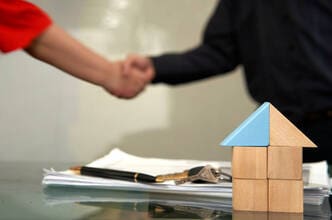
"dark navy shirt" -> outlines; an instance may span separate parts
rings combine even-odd
[[[332,110],[332,0],[221,0],[218,4],[214,13],[207,25],[202,42],[198,47],[183,53],[175,54],[168,54],[152,58],[156,69],[156,77],[153,82],[164,82],[170,84],[177,84],[201,79],[233,70],[237,65],[243,65],[249,92],[258,103],[269,101],[290,118],[300,116],[305,113],[326,110]]]

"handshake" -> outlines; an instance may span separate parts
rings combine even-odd
[[[150,58],[139,55],[129,55],[126,59],[119,61],[113,62],[111,65],[111,71],[108,71],[104,78],[100,84],[106,91],[115,96],[119,98],[129,99],[134,97],[144,90],[145,87],[151,82],[155,75],[155,70],[152,62]]]

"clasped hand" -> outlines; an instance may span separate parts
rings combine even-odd
[[[117,97],[127,99],[132,98],[136,96],[143,91],[146,86],[151,82],[155,75],[155,71],[152,63],[150,59],[146,57],[138,55],[129,55],[127,58],[121,61],[113,62],[111,65],[111,71],[106,76],[102,83],[101,83],[104,89],[113,95]]]

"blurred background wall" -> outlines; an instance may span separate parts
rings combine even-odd
[[[133,100],[121,100],[109,95],[100,88],[72,77],[48,65],[34,59],[20,51],[0,56],[0,161],[40,161],[89,162],[117,147],[129,153],[142,156],[212,160],[230,160],[231,150],[219,147],[219,142],[252,112],[256,106],[247,94],[240,68],[229,74],[197,82],[174,87],[163,85],[154,85],[147,88],[143,93]],[[53,20],[86,45],[110,59],[121,59],[131,52],[155,55],[167,52],[182,51],[193,47],[199,43],[204,27],[216,4],[217,0],[97,0],[33,0],[32,2],[38,5],[50,14]]]

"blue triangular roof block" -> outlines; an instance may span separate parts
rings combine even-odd
[[[268,147],[270,140],[270,134],[269,130],[270,124],[269,114],[270,108],[270,103],[265,102],[254,112],[235,130],[223,140],[220,144],[222,146],[261,146]]]

